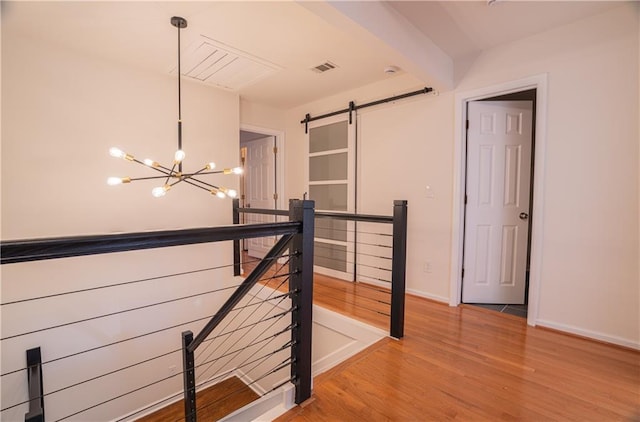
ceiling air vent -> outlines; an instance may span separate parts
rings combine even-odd
[[[327,62],[321,64],[310,69],[313,71],[317,73],[323,73],[330,70],[334,69],[338,66],[332,63],[327,61]]]

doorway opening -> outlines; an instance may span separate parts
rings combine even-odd
[[[531,219],[533,199],[536,105],[536,88],[467,102],[467,127],[465,143],[466,152],[462,287],[461,301],[488,309],[527,318],[531,236]]]
[[[456,93],[454,98],[455,110],[453,174],[454,179],[450,279],[449,306],[457,306],[462,303],[462,278],[465,220],[466,162],[466,136],[467,104],[471,102],[535,89],[536,115],[534,124],[535,130],[535,166],[533,170],[533,188],[531,194],[532,202],[530,206],[530,239],[529,280],[527,291],[527,325],[535,326],[538,319],[542,268],[544,221],[544,186],[547,114],[548,104],[547,96],[548,74],[540,74],[524,78],[505,82],[494,85]]]
[[[240,129],[240,159],[244,170],[240,182],[240,207],[268,209],[283,209],[282,191],[284,178],[282,173],[283,133],[278,131],[251,126],[242,125]],[[241,246],[244,253],[254,258],[263,258],[266,253],[273,245],[276,239],[275,237],[266,237],[264,238],[248,239],[243,241]],[[251,214],[245,216],[241,214],[241,223],[260,223],[273,222],[276,217],[267,215]]]

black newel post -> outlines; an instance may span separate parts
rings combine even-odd
[[[241,271],[240,244],[241,241],[236,239],[237,240],[233,240],[233,248],[234,272],[234,276],[238,276],[241,275]],[[239,199],[235,198],[232,202],[233,206],[233,224],[235,225],[239,224],[240,220],[240,214],[238,210],[239,208]]]
[[[183,373],[184,393],[185,422],[196,422],[197,418],[196,411],[196,398],[195,375],[195,363],[194,352],[190,352],[187,347],[193,340],[193,333],[190,331],[186,331],[182,333]]]
[[[292,305],[294,309],[292,316],[294,327],[292,331],[292,359],[291,374],[296,388],[295,395],[295,403],[300,404],[311,397],[312,365],[311,347],[312,343],[313,274],[314,222],[314,201],[306,200],[290,200],[289,207],[290,221],[302,221],[302,233],[297,234],[292,241],[290,251],[292,255],[290,262],[290,289],[292,293]]]
[[[407,221],[407,200],[394,200],[393,226],[392,273],[391,307],[390,335],[398,339],[404,336],[405,291],[406,263]]]

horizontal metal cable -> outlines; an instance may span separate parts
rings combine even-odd
[[[177,398],[183,396],[184,392],[180,390],[180,392],[147,406],[143,408],[139,409],[134,412],[127,415],[121,418],[116,420],[115,422],[121,422],[130,418],[135,415],[139,414],[143,412],[159,405],[160,404]]]
[[[369,243],[365,242],[355,242],[355,244],[360,245],[364,245],[368,246],[386,248],[390,249],[393,247],[390,245],[386,245]]]
[[[288,310],[274,315],[267,317],[269,318],[264,318],[259,321],[240,327],[234,329],[220,334],[212,337],[210,337],[203,341],[202,343],[211,342],[217,339],[234,333],[240,331],[244,330],[244,329],[256,326],[264,322],[281,317],[291,312]]]
[[[224,331],[235,319],[239,317],[240,313],[236,313],[233,317],[230,318],[221,330]],[[273,290],[270,296],[276,292],[277,292],[280,287],[290,279],[290,277],[287,277],[283,280],[282,280],[275,290]],[[263,284],[255,295],[249,301],[250,304],[266,287],[266,284]],[[197,354],[196,358],[198,358],[204,354],[213,343],[209,343],[208,345]],[[240,324],[241,325],[249,319],[259,308],[255,308]],[[206,359],[218,350],[226,341],[226,340],[220,344],[211,352],[209,354]],[[274,307],[279,305],[284,299],[283,297]],[[290,258],[286,261],[289,262]],[[277,273],[279,270],[275,272]]]
[[[344,300],[344,298],[327,295],[327,297],[331,298],[348,305],[352,305],[353,307],[361,309],[367,311],[372,312],[383,315],[388,317],[391,315],[388,313],[384,313],[386,312],[376,310],[363,305],[359,304],[355,302]],[[387,305],[391,305],[390,304],[385,302],[381,302],[381,304]]]
[[[267,298],[258,302],[254,302],[243,306],[239,306],[233,309],[231,312],[249,308],[269,302],[276,299],[281,299],[285,298],[290,297],[293,292],[288,292],[280,295]]]
[[[48,330],[55,329],[76,324],[99,319],[130,312],[136,311],[170,303],[188,299],[218,292],[238,287],[238,285],[220,289],[216,289],[191,295],[150,304],[110,313],[100,315],[75,321],[39,329],[31,331],[0,338],[0,341],[3,341]]]
[[[136,363],[114,370],[108,372],[73,384],[45,393],[40,396],[33,397],[20,403],[1,409],[0,408],[0,412],[2,412],[21,405],[26,404],[35,399],[40,399],[60,392],[104,377],[110,375],[135,367],[140,365],[169,355],[175,353],[179,352],[183,349],[176,349]]]
[[[314,257],[319,258],[323,258],[327,260],[332,261],[342,262],[348,264],[355,264],[359,267],[364,267],[392,272],[392,269],[364,264],[353,261],[340,259],[341,258],[336,258],[323,255],[317,255]],[[316,263],[316,265],[318,265],[323,266],[320,264]]]
[[[357,299],[361,299],[368,300],[373,302],[382,304],[386,305],[390,305],[390,302],[388,302],[384,300],[373,298],[367,296],[359,295],[355,294],[354,297]],[[324,288],[326,288],[344,293],[345,293],[344,289],[327,285],[323,285]],[[353,303],[348,301],[344,300],[345,303]],[[329,297],[336,299],[338,298],[331,296],[330,296]]]
[[[282,258],[289,258],[289,259],[294,256],[296,256],[296,254],[283,254],[277,257],[272,257],[270,258],[266,257],[262,259],[258,258],[253,259],[244,261],[241,263],[246,264],[257,263],[263,261],[276,261]],[[282,265],[286,265],[286,262],[285,264]]]
[[[360,252],[356,252],[356,255],[360,256],[359,255],[372,257],[382,259],[391,260],[394,258],[384,256],[376,255]]]
[[[386,271],[391,272],[392,272],[392,269],[376,266],[366,264],[358,263],[357,263],[355,264],[359,267],[364,267],[369,268]]]
[[[45,393],[41,396],[31,397],[28,400],[0,409],[0,413],[22,405],[26,404],[35,399],[39,399],[56,394],[58,393],[101,378],[114,374],[169,355],[175,353],[179,352],[183,349],[179,348],[144,360],[94,377]],[[249,365],[261,359],[265,359],[291,347],[293,343],[289,341],[277,349],[251,361],[238,366],[236,368],[241,368]],[[184,370],[176,374],[173,374],[170,378],[184,373]],[[180,395],[183,393],[179,393],[171,397],[172,398]],[[146,410],[146,408],[136,412],[137,414],[141,411]],[[159,403],[156,403],[148,408],[153,407]],[[159,381],[162,381],[168,379],[167,377]],[[213,377],[212,379],[220,378],[218,377]],[[211,380],[205,381],[210,383]],[[138,391],[137,389],[132,392]],[[89,408],[84,411],[91,409]]]
[[[365,274],[360,273],[359,276],[363,277],[367,277],[367,278],[391,284],[393,282],[390,280],[388,280],[380,278]]]
[[[42,362],[42,365],[44,365],[69,358],[115,345],[141,338],[146,336],[155,334],[182,326],[205,320],[212,318],[216,314],[212,314],[196,319],[188,321],[167,327],[142,334],[121,340],[109,343],[67,355]],[[1,377],[29,369],[25,367],[2,374]]]
[[[195,368],[198,368],[208,364],[214,363],[223,358],[234,354],[247,349],[253,346],[264,342],[270,340],[277,338],[277,337],[290,331],[294,328],[293,323],[284,329],[274,334],[256,341],[250,343],[244,347],[237,349],[232,352],[227,351],[222,355],[210,360],[201,363],[195,366]],[[292,312],[294,308],[291,308],[288,313]],[[260,333],[260,335],[264,333]]]
[[[137,411],[115,421],[120,422],[135,415],[155,407],[159,404],[173,399],[181,396],[185,393],[182,391],[171,396],[153,404],[137,410]],[[265,356],[268,357],[281,351],[285,350],[294,344],[291,342],[286,343],[277,350]],[[195,386],[197,388],[214,380],[227,376],[227,373],[223,373],[199,384]],[[184,374],[184,369],[183,371],[175,375]],[[254,362],[254,361],[250,362],[244,365],[246,366]],[[238,366],[236,369],[242,368],[242,366]],[[257,359],[263,358],[263,356]]]
[[[370,254],[359,252],[355,252],[356,255],[361,255],[370,256],[376,258],[380,258],[390,260],[392,260],[392,258],[383,256]],[[333,251],[336,251],[330,246],[318,245],[316,241],[315,248],[316,250],[321,249]],[[369,244],[367,245],[374,246],[379,246],[387,248],[392,248],[392,246],[376,245]],[[354,251],[350,251],[344,250],[346,251],[340,251],[347,253],[354,254]],[[340,246],[345,247],[345,245],[329,244],[335,246]],[[364,243],[355,243],[361,245]],[[350,242],[348,243],[352,243],[354,242]],[[327,244],[329,243],[324,243]]]
[[[155,381],[144,385],[135,389],[103,401],[66,416],[55,421],[58,422],[72,417],[108,403],[116,400],[136,392],[160,383],[168,380],[182,374],[180,372],[169,376]]]
[[[391,290],[387,288],[372,285],[365,282],[357,281],[358,289],[366,289],[386,294],[391,294]]]
[[[319,227],[316,223],[315,230],[315,236],[319,238],[318,231],[320,230],[337,231],[358,234],[362,234],[375,235],[387,237],[393,237],[393,234],[375,232],[371,232],[359,230],[343,229],[331,227]]]
[[[239,365],[234,367],[235,370],[240,369],[252,364],[258,361],[272,356],[291,347],[296,343],[289,341],[283,345],[273,351],[269,352],[265,355],[263,355],[253,360],[248,362],[244,362]],[[210,383],[215,380],[228,376],[228,372],[224,372],[216,375],[208,379],[196,384],[196,389],[202,386]]]
[[[226,265],[201,269],[182,272],[136,280],[135,280],[108,285],[82,289],[72,291],[53,294],[31,298],[16,300],[0,304],[0,306],[6,306],[31,301],[67,295],[110,288],[150,281],[185,275],[231,267],[233,267],[233,264]]]

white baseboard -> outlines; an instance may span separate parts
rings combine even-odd
[[[271,421],[289,410],[295,406],[294,400],[295,390],[293,384],[289,383],[276,390],[270,392],[240,409],[239,409],[223,418],[219,421],[230,422],[261,421]]]
[[[588,330],[573,326],[539,319],[535,321],[537,325],[568,333],[609,343],[633,349],[640,350],[640,343],[635,341],[594,331]]]
[[[449,304],[449,298],[447,297],[436,295],[421,291],[413,289],[406,289],[406,292],[415,296],[421,297],[439,302],[446,303],[444,304]]]

